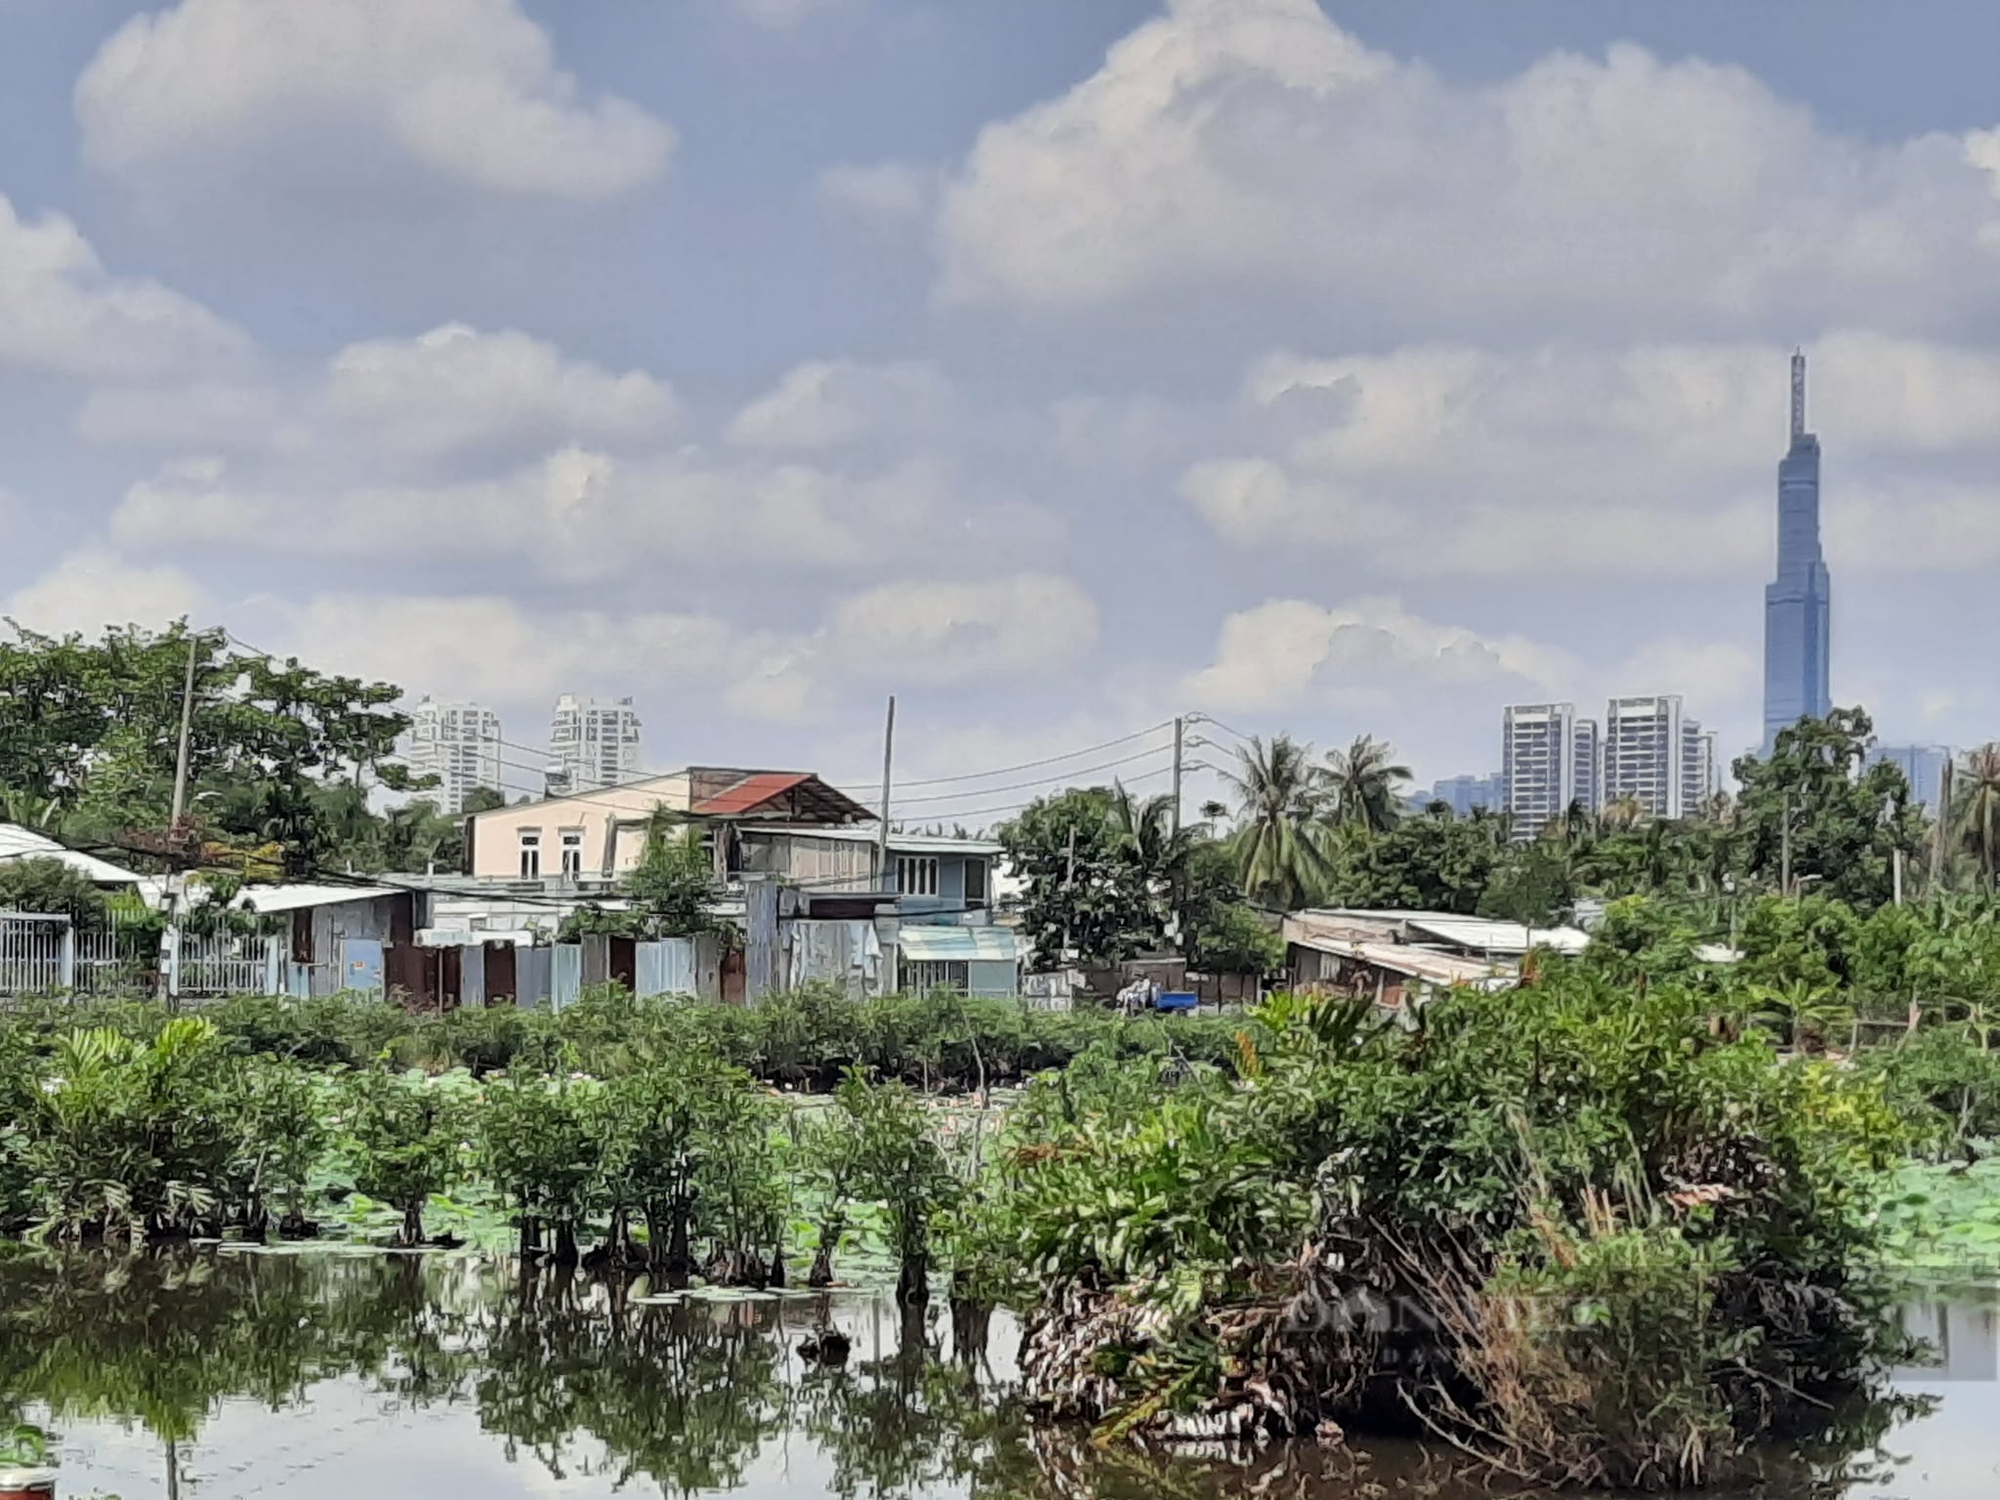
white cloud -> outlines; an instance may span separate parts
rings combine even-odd
[[[570,447],[497,477],[456,483],[389,483],[328,490],[294,476],[288,484],[239,481],[222,462],[176,463],[130,488],[110,520],[113,538],[128,547],[243,548],[321,558],[408,557],[413,537],[447,542],[457,559],[504,558],[523,564],[524,574],[575,585],[636,576],[659,566],[708,569],[724,565],[811,572],[835,572],[968,550],[987,559],[1033,554],[1047,545],[1055,524],[1025,507],[967,504],[950,467],[921,458],[854,473],[803,464],[716,460],[698,450],[628,460],[594,449]]]
[[[1041,574],[1025,574],[986,582],[906,581],[885,585],[844,600],[833,611],[826,637],[827,656],[849,671],[898,680],[945,682],[1056,668],[1092,651],[1098,636],[1098,609],[1092,597],[1070,578]]]
[[[1179,488],[1218,537],[1236,547],[1276,551],[1306,546],[1343,550],[1392,575],[1667,577],[1761,573],[1770,566],[1775,462],[1784,449],[1789,349],[1777,344],[1640,344],[1614,348],[1566,342],[1506,351],[1462,345],[1411,345],[1385,354],[1316,359],[1276,353],[1250,371],[1235,429],[1246,452],[1194,463]],[[1987,473],[2000,432],[2000,359],[1984,351],[1855,331],[1834,331],[1811,346],[1810,420],[1828,435],[1824,502],[1830,557],[1855,570],[1983,567],[1996,555]]]
[[[529,610],[511,598],[492,595],[440,597],[325,594],[298,602],[263,600],[271,637],[323,668],[398,683],[410,694],[439,693],[498,703],[545,703],[561,692],[606,688],[630,680],[636,668],[648,687],[701,682],[719,683],[752,669],[783,644],[766,634],[738,629],[711,615],[647,611],[623,616],[591,609]]]
[[[1726,706],[1746,704],[1761,692],[1762,664],[1760,655],[1742,642],[1723,640],[1698,641],[1672,636],[1646,643],[1614,668],[1602,674],[1594,698],[1679,693],[1688,699],[1689,711],[1697,714],[1721,712]],[[1602,704],[1593,704],[1591,712],[1598,712]]]
[[[140,566],[99,547],[65,556],[50,572],[12,594],[3,612],[27,628],[49,634],[76,632],[94,635],[111,625],[139,624],[156,630],[174,619],[201,615],[211,604],[202,584],[176,566]]]
[[[1165,13],[1114,44],[1100,70],[1059,97],[987,127],[951,184],[939,220],[944,296],[1056,309],[1218,284],[1289,289],[1409,331],[1568,324],[1578,329],[1807,328],[1868,305],[1884,327],[1945,327],[1967,306],[1992,307],[2000,206],[1984,164],[2000,164],[2000,146],[1939,135],[1881,147],[1836,137],[1742,69],[1694,60],[1665,63],[1635,45],[1616,45],[1601,60],[1558,52],[1495,87],[1464,86],[1367,48],[1330,22],[1313,0],[1169,0]]]
[[[78,430],[92,441],[264,452],[287,464],[306,463],[348,472],[465,454],[520,454],[571,441],[654,443],[672,433],[679,407],[672,389],[643,370],[615,374],[591,363],[568,358],[554,345],[513,330],[489,333],[452,323],[407,340],[377,339],[346,346],[302,390],[214,382],[140,387],[108,387],[92,392],[79,415]]]
[[[148,279],[113,277],[71,219],[51,212],[33,220],[21,218],[5,195],[0,195],[0,363],[86,378],[155,378],[195,369],[226,367],[246,360],[252,349],[248,335],[197,303]]]
[[[726,435],[730,443],[753,448],[807,450],[840,447],[888,435],[906,436],[933,429],[947,414],[954,393],[937,366],[919,361],[876,365],[840,360],[807,362],[789,371],[772,391],[748,405],[732,421]]]
[[[1211,663],[1185,679],[1184,689],[1196,704],[1223,712],[1281,712],[1319,701],[1379,702],[1386,693],[1423,694],[1442,688],[1461,695],[1473,687],[1558,691],[1578,676],[1578,663],[1569,653],[1514,635],[1489,638],[1464,627],[1440,624],[1413,614],[1395,599],[1363,598],[1329,609],[1302,600],[1271,600],[1227,616]]]
[[[671,128],[643,109],[619,97],[583,98],[576,78],[557,67],[549,35],[509,0],[182,0],[172,8],[132,18],[105,43],[78,80],[74,101],[87,161],[102,170],[134,177],[181,158],[312,150],[384,150],[429,173],[498,193],[599,200],[629,191],[661,173],[676,142]]]

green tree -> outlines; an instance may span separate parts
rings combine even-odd
[[[624,889],[649,935],[662,938],[689,937],[717,930],[718,922],[714,912],[716,884],[712,857],[699,828],[655,819],[640,864],[625,878]]]
[[[458,1181],[464,1171],[463,1152],[471,1122],[463,1102],[453,1091],[418,1074],[398,1075],[369,1070],[352,1076],[345,1085],[346,1143],[356,1190],[389,1204],[404,1215],[395,1243],[413,1249],[424,1242],[423,1217],[430,1196],[441,1193]]]
[[[105,896],[88,877],[59,859],[38,857],[0,862],[0,911],[7,911],[68,916],[80,929],[102,926],[110,912]]]
[[[412,789],[413,780],[392,754],[409,720],[393,708],[401,690],[389,684],[315,672],[296,661],[237,654],[221,632],[192,632],[184,620],[158,633],[134,625],[109,629],[99,638],[42,635],[18,628],[0,652],[0,789],[13,805],[42,810],[40,821],[73,837],[166,846],[186,672],[192,650],[195,688],[189,736],[190,827],[177,832],[245,844],[275,844],[284,873],[301,876],[353,849],[355,827],[368,828],[367,786]]]
[[[1780,732],[1770,758],[1741,757],[1733,769],[1742,789],[1736,807],[1744,870],[1770,889],[1779,889],[1784,878],[1789,827],[1789,868],[1793,894],[1810,887],[1866,913],[1890,900],[1893,886],[1892,859],[1897,849],[1912,857],[1926,842],[1922,811],[1911,804],[1908,785],[1900,770],[1891,763],[1865,764],[1874,737],[1867,713],[1857,709],[1835,709],[1824,719],[1808,719]]]
[[[1384,835],[1367,841],[1353,841],[1344,847],[1331,882],[1331,895],[1339,905],[1369,908],[1397,908],[1473,914],[1477,911],[1501,856],[1484,829],[1452,817],[1447,807],[1442,814],[1428,813],[1402,820]]]
[[[1267,905],[1288,910],[1311,904],[1323,888],[1331,866],[1318,838],[1319,824],[1328,803],[1325,772],[1313,763],[1311,748],[1280,733],[1267,742],[1255,737],[1237,752],[1238,767],[1222,776],[1238,798],[1237,848],[1244,894]]]
[[[1054,969],[1065,963],[1065,944],[1087,965],[1111,964],[1154,946],[1161,940],[1155,900],[1142,870],[1131,854],[1131,842],[1119,816],[1120,794],[1102,787],[1070,790],[1038,800],[997,831],[1013,869],[1026,885],[1020,915],[1040,969]]]
[[[1329,753],[1327,779],[1333,801],[1333,816],[1337,822],[1375,834],[1386,832],[1398,820],[1400,787],[1413,778],[1409,767],[1394,762],[1392,747],[1366,734],[1357,736],[1348,748]]]
[[[932,1220],[955,1196],[961,1184],[931,1129],[932,1116],[908,1087],[898,1082],[874,1084],[859,1070],[850,1071],[835,1096],[856,1138],[858,1190],[884,1207],[899,1265],[896,1300],[906,1306],[928,1301]]]
[[[1951,819],[1958,845],[1976,858],[1986,892],[2000,891],[2000,742],[1990,743],[1968,753],[1953,777]]]

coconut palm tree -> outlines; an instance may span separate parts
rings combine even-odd
[[[1373,834],[1387,832],[1397,819],[1399,787],[1413,778],[1409,767],[1394,763],[1392,746],[1364,734],[1356,737],[1348,749],[1329,752],[1327,782],[1334,802],[1335,822]]]
[[[1989,892],[1994,889],[2000,869],[2000,742],[1990,743],[1968,753],[1954,778],[1952,788],[1952,812],[1960,845],[1976,856]]]
[[[1316,834],[1328,801],[1324,770],[1313,762],[1311,747],[1280,733],[1266,742],[1258,736],[1237,751],[1238,769],[1222,775],[1238,798],[1240,824],[1236,839],[1245,895],[1288,910],[1309,903],[1327,876],[1329,862]]]

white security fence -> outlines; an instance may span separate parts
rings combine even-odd
[[[167,993],[191,999],[218,998],[235,994],[282,994],[286,987],[285,942],[281,937],[224,932],[198,933],[170,928],[162,942],[153,929],[116,925],[80,930],[67,915],[0,912],[0,995],[17,996],[66,993],[104,995],[154,992],[165,976]]]

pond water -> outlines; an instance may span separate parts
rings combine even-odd
[[[317,1250],[279,1255],[220,1249],[125,1260],[0,1257],[0,1423],[18,1410],[60,1432],[63,1500],[99,1495],[305,1500],[734,1495],[749,1497],[1113,1497],[1117,1500],[1356,1500],[1491,1493],[1453,1480],[1445,1457],[1408,1444],[1367,1445],[1368,1455],[1275,1449],[1248,1463],[1097,1452],[1073,1433],[1029,1430],[1010,1409],[1013,1325],[998,1314],[981,1342],[940,1307],[908,1322],[883,1297],[857,1292],[748,1299],[653,1299],[642,1282],[620,1293],[584,1279],[519,1281],[506,1261]],[[1935,1347],[1930,1365],[1903,1373],[1902,1388],[1933,1399],[1927,1412],[1904,1417],[1860,1466],[1874,1472],[1833,1485],[1772,1483],[1771,1495],[1987,1497],[2000,1491],[2000,1307],[1990,1295],[1914,1297],[1905,1317]],[[843,1368],[808,1360],[799,1346],[829,1328],[850,1342]]]

